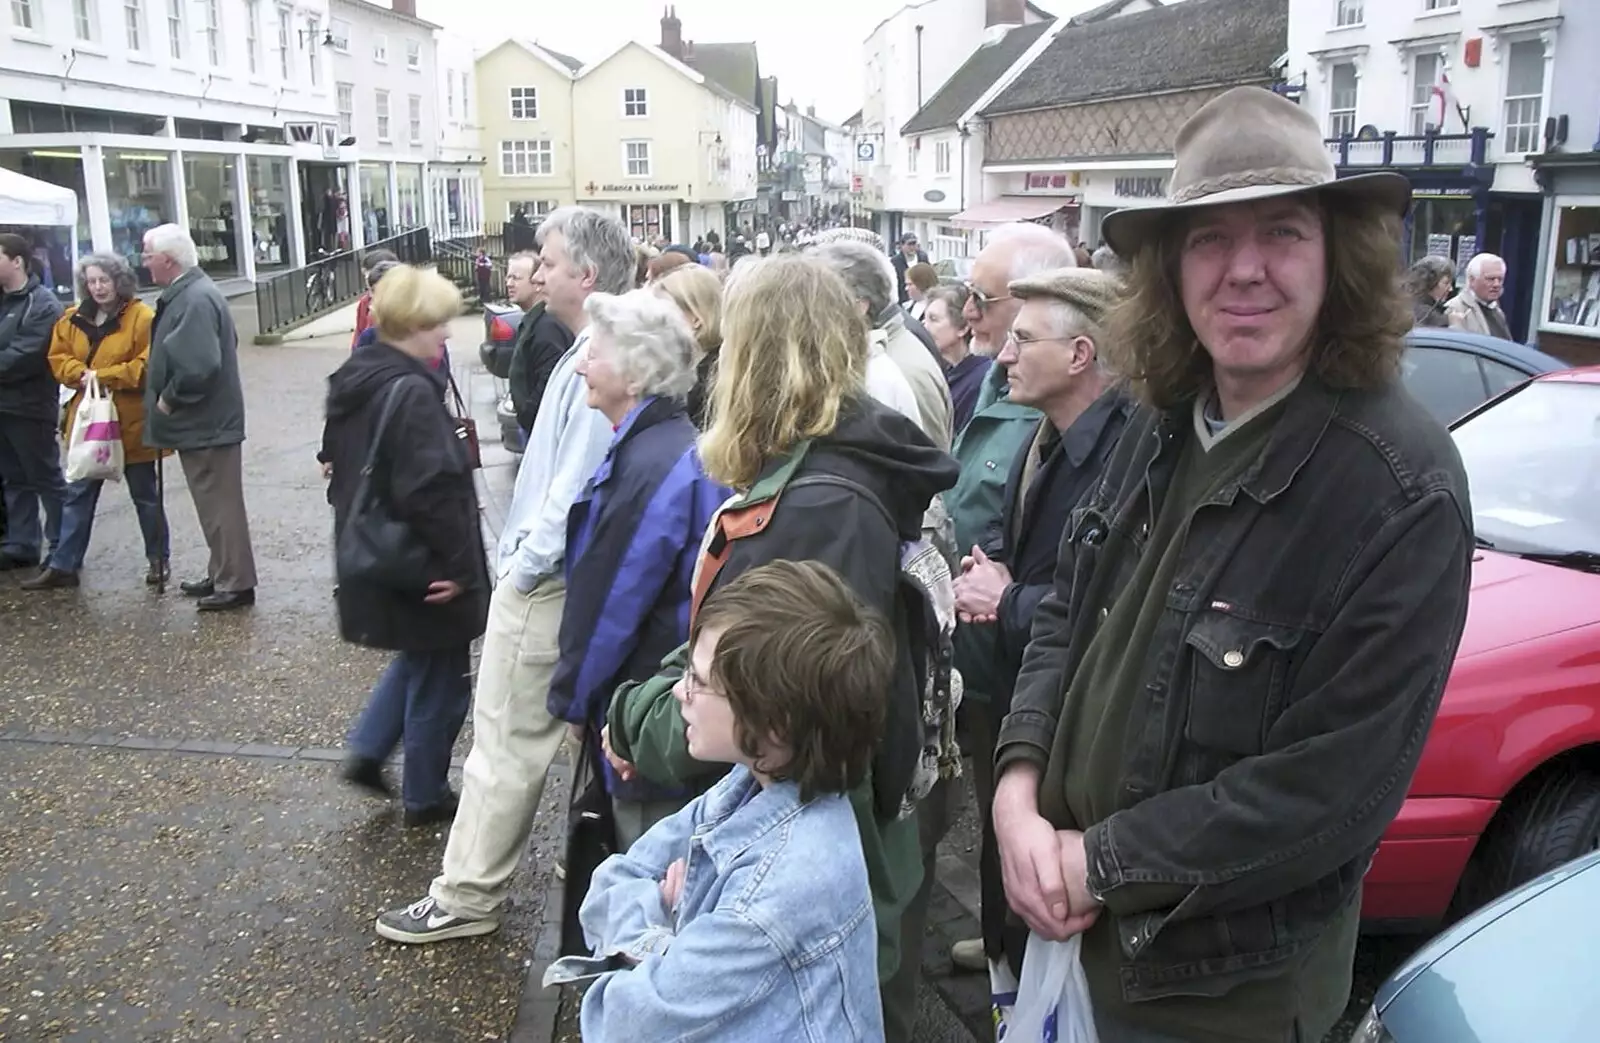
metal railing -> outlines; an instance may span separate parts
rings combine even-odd
[[[489,267],[486,286],[479,283],[476,254],[463,254],[453,250],[441,250],[434,255],[435,268],[463,290],[470,290],[478,295],[481,302],[504,300],[505,295],[506,261],[494,259]]]
[[[329,254],[322,252],[306,265],[273,275],[256,283],[255,296],[259,332],[264,333],[280,332],[358,298],[366,289],[361,260],[367,254],[376,249],[389,249],[405,263],[425,263],[433,257],[428,229],[419,227],[368,245],[361,250]]]
[[[1338,166],[1344,168],[1423,167],[1446,166],[1481,166],[1486,162],[1488,145],[1494,134],[1486,128],[1479,127],[1466,134],[1440,134],[1402,135],[1392,131],[1382,133],[1379,137],[1367,139],[1351,136],[1325,139],[1325,144]]]

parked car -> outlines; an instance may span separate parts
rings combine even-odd
[[[1587,1043],[1595,1038],[1600,1006],[1594,987],[1594,969],[1587,953],[1587,928],[1600,918],[1600,853],[1594,853],[1546,873],[1461,920],[1418,951],[1385,982],[1349,1043]]]
[[[1517,886],[1600,846],[1600,366],[1539,375],[1463,417],[1452,429],[1468,475],[1477,546],[1467,621],[1440,709],[1406,800],[1380,846],[1364,881],[1363,914],[1370,928],[1418,929],[1459,917]]]
[[[1487,336],[1448,329],[1420,327],[1406,335],[1407,351],[1402,362],[1402,375],[1409,392],[1439,420],[1447,424],[1494,397],[1534,375],[1566,369],[1569,364],[1522,344]]]
[[[519,456],[525,449],[525,439],[517,419],[510,393],[508,381],[513,350],[524,312],[516,306],[507,304],[485,303],[483,307],[484,339],[480,347],[480,361],[493,378],[497,405],[496,416],[504,448]]]

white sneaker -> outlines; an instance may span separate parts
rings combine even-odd
[[[975,972],[987,971],[988,963],[982,939],[969,939],[955,942],[951,948],[951,963],[958,969]]]

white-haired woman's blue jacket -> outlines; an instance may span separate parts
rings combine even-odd
[[[874,918],[858,828],[847,797],[827,794],[802,805],[796,784],[782,781],[764,789],[742,765],[677,814],[656,824],[626,853],[609,857],[594,875],[579,916],[595,957],[559,960],[545,977],[546,985],[599,974],[581,1004],[581,1026],[584,1043],[628,1043],[715,1040],[719,1043],[876,1043],[883,1039]],[[665,909],[659,887],[671,862],[684,858],[688,867],[677,910]]]

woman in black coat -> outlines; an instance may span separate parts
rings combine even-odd
[[[444,404],[446,366],[435,367],[444,356],[448,322],[460,313],[460,292],[439,274],[405,266],[390,270],[376,288],[373,305],[378,342],[354,354],[330,377],[322,458],[331,465],[330,500],[334,507],[336,547],[345,532],[375,439],[370,488],[427,551],[428,567],[404,588],[340,576],[337,598],[342,636],[350,642],[397,652],[350,734],[345,779],[384,796],[393,796],[381,767],[397,745],[404,743],[405,763],[402,795],[406,825],[420,825],[452,819],[457,801],[446,780],[452,751],[471,699],[470,644],[485,631],[490,588],[471,464]]]

